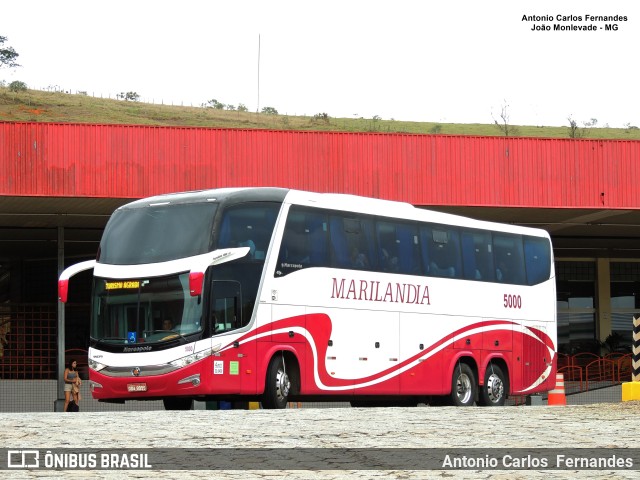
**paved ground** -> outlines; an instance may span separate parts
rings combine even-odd
[[[103,449],[180,448],[342,449],[373,448],[440,448],[447,449],[466,448],[507,449],[516,455],[542,448],[637,448],[640,444],[637,433],[640,429],[640,402],[557,407],[452,408],[446,407],[339,409],[312,408],[280,410],[224,411],[198,410],[182,412],[147,411],[129,412],[84,412],[77,414],[49,413],[0,413],[0,448],[18,449],[91,448]],[[274,470],[266,464],[253,465],[254,470],[247,470],[246,464],[237,470],[213,471],[196,470],[184,471],[102,471],[98,470],[64,471],[41,470],[0,472],[0,476],[14,478],[182,478],[262,479],[301,478],[305,479],[380,478],[534,478],[640,478],[640,470],[558,471],[525,471],[483,470],[479,471],[349,470],[333,463],[330,470],[286,470],[287,460],[283,458],[284,471]],[[262,466],[270,470],[258,470]]]

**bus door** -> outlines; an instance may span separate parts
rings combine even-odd
[[[213,334],[212,346],[220,345],[224,350],[213,354],[212,377],[212,388],[218,393],[227,393],[234,394],[242,392],[243,384],[250,380],[244,378],[247,374],[247,370],[254,370],[256,355],[255,341],[244,344],[234,340],[233,334],[243,325],[242,312],[242,291],[240,283],[236,281],[214,281],[212,282],[211,307],[211,326]],[[223,348],[230,344],[231,348]],[[252,388],[246,384],[244,387]]]

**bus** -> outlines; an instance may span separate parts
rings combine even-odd
[[[556,294],[552,247],[549,235],[543,230],[477,220],[419,208],[406,203],[347,195],[264,187],[256,188],[227,188],[162,195],[135,201],[115,210],[105,228],[96,258],[67,268],[59,278],[59,298],[66,302],[70,278],[78,272],[94,268],[90,318],[89,375],[91,395],[100,401],[163,400],[166,410],[192,409],[193,400],[260,401],[263,408],[284,408],[293,401],[349,401],[353,406],[434,404],[501,406],[509,396],[525,396],[554,389],[557,364]]]

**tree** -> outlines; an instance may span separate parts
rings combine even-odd
[[[129,92],[122,92],[116,95],[117,98],[127,101],[131,101],[136,102],[139,100],[140,96],[137,92],[133,92],[131,91]]]
[[[23,92],[27,90],[27,86],[25,82],[19,81],[15,81],[11,82],[8,87],[10,92]]]
[[[270,115],[278,115],[278,111],[273,107],[263,107],[261,111],[263,114]]]
[[[4,43],[8,40],[5,36],[0,36],[0,68],[5,67],[12,68],[21,66],[15,61],[19,55],[12,47],[4,47]]]
[[[588,133],[588,128],[593,126],[597,123],[597,119],[593,119],[589,122],[583,122],[584,128],[580,128],[577,122],[570,115],[567,119],[569,123],[569,131],[568,129],[569,138],[574,138],[574,139],[587,137]]]
[[[237,111],[242,112],[248,112],[248,109],[244,104],[240,103],[237,108]]]
[[[212,108],[216,109],[221,110],[225,108],[225,104],[224,104],[216,99],[211,99],[201,105],[205,108]]]
[[[321,113],[318,113],[313,116],[313,118],[312,122],[314,123],[318,122],[322,122],[326,124],[330,124],[330,116],[325,112]]]
[[[518,131],[517,127],[510,124],[510,119],[508,111],[509,105],[505,102],[501,109],[500,118],[500,122],[494,118],[494,123],[499,130],[507,137],[517,135]]]

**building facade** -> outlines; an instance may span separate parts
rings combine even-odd
[[[58,337],[63,333],[67,349],[87,349],[90,273],[73,280],[72,295],[66,309],[66,332],[59,332],[56,277],[63,267],[95,256],[102,230],[113,209],[131,200],[161,193],[235,186],[275,186],[323,192],[347,193],[408,202],[418,206],[479,218],[548,229],[554,242],[558,290],[559,350],[569,353],[621,348],[630,343],[632,317],[640,312],[640,193],[635,184],[640,175],[640,142],[636,141],[328,132],[247,130],[207,128],[0,122],[0,370],[1,378],[54,378]]]

